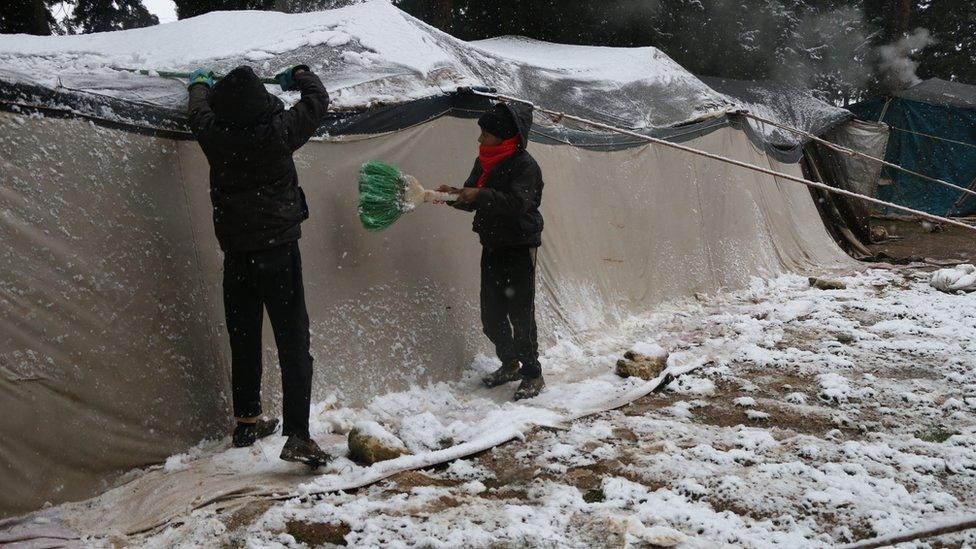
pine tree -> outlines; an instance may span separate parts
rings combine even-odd
[[[52,18],[44,0],[5,0],[0,7],[0,33],[22,33],[40,35],[52,35]]]
[[[917,3],[914,14],[916,26],[928,29],[936,42],[921,50],[917,58],[919,65],[918,76],[923,79],[934,77],[976,85],[976,6],[975,2],[946,2]]]
[[[275,10],[276,0],[175,0],[178,17],[183,19],[219,10]]]
[[[73,28],[82,33],[101,32],[119,30],[149,26],[159,24],[158,18],[147,10],[140,0],[77,0],[70,23]]]

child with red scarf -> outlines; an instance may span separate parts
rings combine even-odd
[[[458,195],[451,204],[458,209],[475,212],[473,229],[479,236],[482,245],[480,302],[483,331],[494,345],[502,366],[482,380],[487,386],[492,387],[520,380],[514,396],[518,400],[537,396],[545,386],[538,357],[537,331],[534,306],[536,258],[543,228],[543,219],[539,210],[544,182],[539,166],[526,149],[532,122],[532,108],[528,105],[499,103],[493,106],[478,121],[481,129],[479,155],[468,178],[461,189],[445,186],[438,189]]]

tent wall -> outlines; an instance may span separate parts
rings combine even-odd
[[[850,106],[850,110],[862,119],[884,122],[891,127],[885,160],[932,177],[938,178],[966,188],[976,181],[976,110],[954,106],[941,106],[895,97],[874,99]],[[971,215],[976,213],[976,200],[965,200],[956,205],[961,193],[956,190],[921,179],[906,173],[886,168],[881,174],[893,183],[878,187],[878,197],[892,202],[938,215]],[[970,143],[970,146],[950,142],[945,139]],[[923,136],[918,133],[933,135],[936,139]]]
[[[206,436],[221,437],[228,426],[228,355],[220,295],[221,258],[212,232],[206,161],[195,142],[169,140],[98,128],[87,122],[0,114],[0,176],[3,180],[0,229],[5,246],[0,261],[4,294],[0,306],[0,389],[5,413],[0,418],[0,516],[91,495],[125,469],[157,462]],[[646,312],[662,301],[698,292],[741,287],[752,276],[791,270],[853,265],[826,233],[805,187],[651,145],[606,152],[535,142],[529,148],[540,162],[547,183],[543,207],[546,223],[538,280],[542,337],[548,344],[562,337],[582,338],[634,313]],[[361,161],[374,158],[396,163],[428,185],[460,182],[469,168],[477,132],[474,121],[446,117],[390,134],[310,143],[299,152],[296,163],[312,210],[301,242],[312,331],[316,399],[335,393],[344,405],[417,382],[460,378],[476,352],[489,350],[479,331],[477,297],[479,245],[470,228],[470,214],[427,206],[378,235],[363,231],[356,216],[356,175]],[[775,163],[739,131],[726,126],[691,140],[692,146],[799,175],[798,165]],[[266,401],[271,412],[279,381],[267,332]]]
[[[220,361],[210,292],[200,272],[175,142],[95,127],[86,122],[4,114],[0,118],[0,380],[0,515],[35,509],[44,503],[83,498],[104,487],[106,479],[131,468],[155,463],[225,426],[224,374]]]
[[[301,244],[306,298],[310,316],[314,379],[313,402],[335,392],[343,405],[359,403],[370,396],[406,387],[412,381],[456,379],[476,351],[483,350],[477,303],[480,249],[470,228],[470,217],[452,209],[427,207],[403,217],[393,228],[378,234],[363,230],[357,214],[357,170],[365,159],[382,159],[418,176],[427,186],[461,182],[469,173],[472,147],[471,124],[448,118],[382,137],[308,143],[296,156],[299,178],[309,203],[310,219],[303,223]],[[207,160],[194,140],[179,142],[183,178],[189,190],[194,231],[200,233],[201,267],[211,295],[219,297],[223,258],[213,234]],[[270,324],[265,318],[265,386],[275,391],[264,395],[268,409],[277,401],[280,380]],[[211,312],[223,331],[222,299],[214,298]],[[229,357],[229,346],[222,334],[218,339],[222,357]]]

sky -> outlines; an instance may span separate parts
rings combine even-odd
[[[175,4],[173,0],[143,0],[143,3],[148,10],[159,18],[160,23],[165,23],[172,22],[177,20],[176,9]]]

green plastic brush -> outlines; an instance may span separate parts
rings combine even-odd
[[[372,231],[382,231],[394,223],[405,213],[413,210],[420,204],[436,200],[445,202],[455,200],[455,196],[449,193],[424,189],[414,176],[404,174],[394,166],[377,161],[369,161],[361,166],[359,181],[359,201],[358,209],[361,222],[366,229]]]

